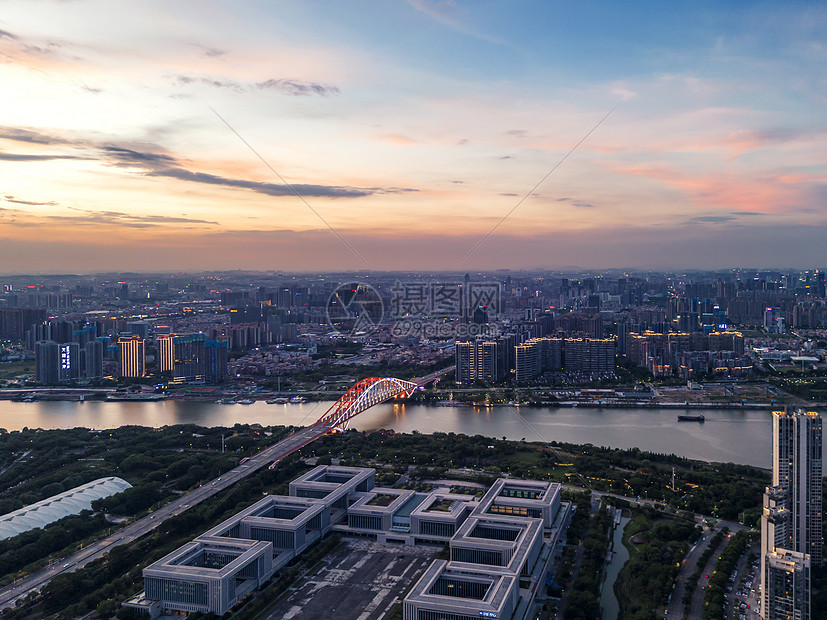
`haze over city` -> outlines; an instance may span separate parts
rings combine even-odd
[[[813,3],[571,4],[553,2],[410,2],[176,2],[5,2],[0,17],[0,68],[5,94],[0,103],[0,272],[229,269],[347,270],[352,269],[631,268],[812,267],[825,260],[825,85],[827,8]],[[465,255],[513,209],[477,251]],[[278,174],[308,202],[297,199]]]

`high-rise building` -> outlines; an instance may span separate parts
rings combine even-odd
[[[205,379],[207,384],[214,385],[222,383],[227,378],[229,342],[224,338],[223,340],[207,340],[205,343],[206,375]]]
[[[766,586],[763,590],[762,603],[762,617],[771,620],[807,620],[811,619],[810,604],[811,578],[811,562],[810,555],[779,548],[766,555],[764,562],[765,566]]]
[[[489,383],[494,383],[503,379],[508,370],[508,348],[506,339],[490,340],[479,339],[475,341],[455,342],[456,378],[457,383],[465,383],[477,381],[483,381]]]
[[[136,321],[131,321],[127,323],[127,329],[130,333],[135,334],[139,336],[144,339],[147,339],[149,336],[149,331],[151,324],[149,321],[143,320]]]
[[[60,374],[59,369],[59,346],[57,342],[50,340],[39,341],[34,344],[35,358],[35,376],[38,383],[49,385],[58,383]]]
[[[103,362],[105,351],[105,347],[104,342],[100,339],[88,341],[84,347],[85,355],[85,374],[88,379],[99,379],[103,377]]]
[[[764,494],[761,529],[761,563],[762,585],[761,616],[768,620],[810,620],[810,567],[821,565],[823,544],[822,529],[822,419],[817,412],[789,411],[773,411],[773,461],[772,486],[767,488]]]
[[[515,347],[516,357],[516,382],[526,382],[546,371],[584,372],[593,373],[615,371],[616,342],[613,338],[605,339],[572,338],[544,337],[530,339]]]
[[[80,357],[80,345],[76,342],[63,343],[59,345],[59,383],[66,383],[80,378],[82,367]]]
[[[0,339],[8,339],[16,341],[22,341],[25,337],[25,332],[33,325],[45,321],[48,315],[46,309],[32,308],[0,308]]]
[[[159,336],[157,340],[158,348],[159,371],[171,373],[172,381],[178,383],[201,383],[205,382],[206,368],[205,344],[206,336],[202,333],[195,334],[171,334]]]
[[[457,341],[455,344],[455,351],[456,373],[455,379],[457,383],[468,383],[473,381],[472,376],[472,351],[475,347],[475,343],[470,341]]]
[[[202,333],[195,334],[183,334],[173,336],[174,363],[172,371],[173,375],[173,381],[188,383],[204,383],[206,371],[205,346],[206,336]]]
[[[118,345],[121,367],[121,377],[137,378],[145,376],[145,343],[144,339],[137,335],[127,334],[121,334],[118,340]]]
[[[542,369],[541,358],[542,349],[539,339],[532,339],[524,343],[516,345],[516,371],[515,378],[517,382],[521,383],[526,382],[539,375]]]
[[[786,489],[791,518],[787,549],[809,554],[814,565],[821,566],[823,544],[822,531],[822,418],[817,412],[794,411],[773,411],[773,486]]]
[[[80,346],[77,342],[61,343],[49,340],[35,342],[35,365],[37,382],[44,384],[50,384],[67,383],[78,379],[85,373],[81,359]]]
[[[157,337],[157,349],[158,369],[160,373],[168,372],[172,372],[174,361],[174,353],[173,340],[174,334],[162,334]]]
[[[476,379],[489,383],[494,383],[504,378],[507,355],[506,348],[503,343],[496,341],[476,342],[476,357],[473,361],[476,368]]]

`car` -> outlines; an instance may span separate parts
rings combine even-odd
[[[67,568],[71,565],[68,563],[67,563],[63,565],[63,568]]]

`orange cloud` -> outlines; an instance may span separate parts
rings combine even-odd
[[[399,146],[411,146],[420,144],[422,142],[401,134],[384,134],[376,136],[378,139],[385,142]]]
[[[616,167],[615,170],[623,174],[652,179],[666,184],[683,192],[698,205],[715,208],[725,208],[730,210],[768,213],[787,213],[792,206],[800,204],[806,199],[794,185],[801,181],[791,182],[790,175],[745,176],[732,173],[713,173],[702,175],[692,175],[680,172],[666,165],[638,165],[640,166]]]

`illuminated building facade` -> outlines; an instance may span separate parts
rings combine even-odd
[[[145,343],[144,339],[137,335],[120,335],[118,342],[118,346],[120,358],[121,373],[121,377],[136,378],[144,377],[146,373],[145,362]]]
[[[456,382],[461,383],[480,381],[493,384],[503,379],[508,371],[508,344],[506,339],[490,340],[480,340],[455,343],[455,353],[457,369],[456,374]]]
[[[202,333],[195,334],[170,334],[162,335],[157,338],[159,372],[169,372],[174,383],[205,383],[207,363],[205,347],[207,337]]]

